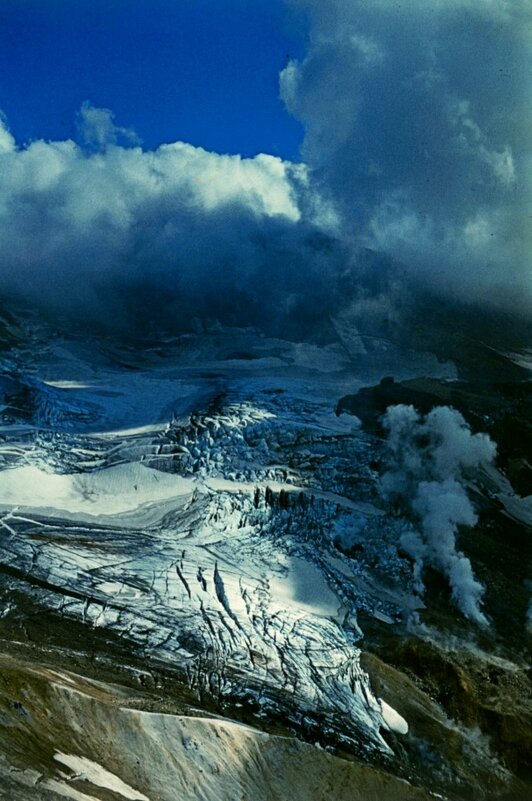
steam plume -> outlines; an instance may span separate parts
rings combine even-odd
[[[402,537],[401,546],[414,558],[414,573],[418,590],[422,589],[422,572],[424,564],[430,564],[448,578],[455,603],[466,617],[482,625],[487,624],[487,620],[481,609],[483,587],[474,577],[470,560],[456,548],[456,537],[458,526],[475,526],[477,516],[464,486],[464,471],[489,463],[495,458],[496,446],[486,434],[472,434],[461,414],[450,407],[437,407],[423,418],[412,406],[400,405],[389,407],[383,418],[383,424],[388,433],[387,447],[389,468],[381,478],[382,493],[387,499],[399,501],[419,525],[419,532],[411,531]]]

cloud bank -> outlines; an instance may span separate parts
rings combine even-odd
[[[397,320],[408,305],[404,297],[417,287],[489,309],[495,307],[526,316],[532,312],[532,174],[532,131],[527,74],[531,51],[532,6],[528,0],[441,0],[397,3],[387,0],[286,0],[306,15],[311,23],[306,57],[289,63],[280,76],[281,95],[288,110],[304,124],[303,162],[297,165],[263,153],[251,159],[212,153],[179,141],[145,152],[135,132],[116,123],[112,111],[83,103],[78,115],[78,141],[16,143],[0,115],[0,293],[95,323],[139,330],[152,326],[185,330],[198,318],[239,325],[255,325],[301,337],[335,316],[351,312],[367,326]]]
[[[461,414],[450,407],[437,407],[423,418],[412,406],[399,405],[389,407],[383,418],[383,424],[388,433],[387,445],[388,469],[381,478],[381,490],[384,498],[399,501],[418,525],[419,531],[409,531],[401,537],[401,545],[414,560],[414,575],[418,591],[423,591],[422,575],[424,565],[429,564],[448,578],[454,602],[466,617],[482,625],[487,624],[487,620],[481,609],[483,587],[474,577],[470,560],[456,548],[456,537],[458,526],[474,526],[478,520],[465,488],[464,471],[492,462],[496,452],[496,446],[486,434],[472,434]]]
[[[529,0],[408,0],[400,4],[389,0],[289,0],[289,5],[307,13],[310,26],[308,54],[302,61],[291,60],[281,75],[281,94],[287,107],[306,127],[303,155],[321,192],[334,202],[342,220],[344,237],[388,253],[414,270],[421,281],[448,294],[525,313],[532,311],[532,117],[530,99],[532,36],[532,5]]]
[[[313,199],[305,167],[262,154],[252,159],[212,153],[178,141],[151,151],[119,143],[134,138],[131,131],[115,126],[111,111],[83,104],[78,119],[82,146],[70,140],[54,142],[36,141],[18,149],[3,119],[0,128],[0,291],[42,304],[51,310],[123,325],[146,322],[182,329],[195,317],[212,318],[243,325],[269,323],[289,318],[314,324],[331,294],[327,279],[330,264],[344,261],[343,250],[313,222],[320,213],[320,199]],[[305,196],[305,218],[296,194]]]

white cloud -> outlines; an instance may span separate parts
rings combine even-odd
[[[15,148],[15,141],[9,130],[5,119],[2,113],[0,111],[0,154],[11,151]]]
[[[309,320],[318,316],[317,298],[331,295],[326,275],[337,266],[339,244],[330,241],[326,250],[321,243],[325,236],[316,222],[318,218],[332,222],[325,205],[309,185],[306,168],[263,153],[249,160],[236,155],[218,155],[182,142],[163,145],[153,152],[117,143],[124,131],[114,125],[110,112],[84,105],[82,109],[85,131],[83,148],[70,140],[55,142],[36,141],[17,149],[6,127],[0,128],[0,172],[0,290],[64,311],[125,325],[137,319],[182,327],[195,317],[218,317],[227,322],[250,324],[297,318],[302,307]]]
[[[110,109],[94,107],[89,101],[84,101],[78,113],[77,126],[80,137],[85,146],[102,151],[109,145],[116,144],[120,141],[132,144],[140,144],[139,136],[131,129],[118,126],[114,123],[114,114]]]

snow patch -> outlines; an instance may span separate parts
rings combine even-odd
[[[381,708],[383,719],[390,730],[403,735],[407,734],[409,729],[407,721],[395,710],[381,698],[378,699]]]
[[[101,800],[92,795],[88,795],[77,790],[70,785],[62,782],[52,779],[47,781],[43,784],[45,788],[65,798],[71,799],[71,801],[101,801]]]
[[[76,774],[72,780],[82,780],[87,781],[95,785],[112,791],[122,796],[130,801],[150,801],[148,797],[133,788],[124,782],[117,776],[91,760],[85,757],[80,757],[73,755],[68,755],[58,752],[54,755],[54,759],[72,770]],[[81,798],[91,798],[86,796],[81,795]]]

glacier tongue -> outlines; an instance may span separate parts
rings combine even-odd
[[[388,721],[359,662],[357,608],[393,618],[410,600],[379,585],[335,545],[336,534],[366,526],[378,533],[383,512],[374,506],[366,440],[354,422],[336,418],[330,411],[346,384],[354,383],[339,349],[312,369],[313,356],[300,347],[295,357],[288,344],[260,342],[258,357],[243,364],[225,358],[197,361],[197,348],[177,344],[162,356],[147,353],[127,355],[128,369],[115,356],[90,361],[87,350],[68,342],[36,359],[29,382],[9,364],[22,390],[6,398],[0,450],[0,557],[7,586],[27,593],[39,606],[72,620],[115,633],[146,661],[166,665],[199,699],[207,697],[228,713],[245,705],[258,720],[287,723],[302,736],[363,751],[391,752],[381,733]],[[385,535],[380,557],[386,559]]]

